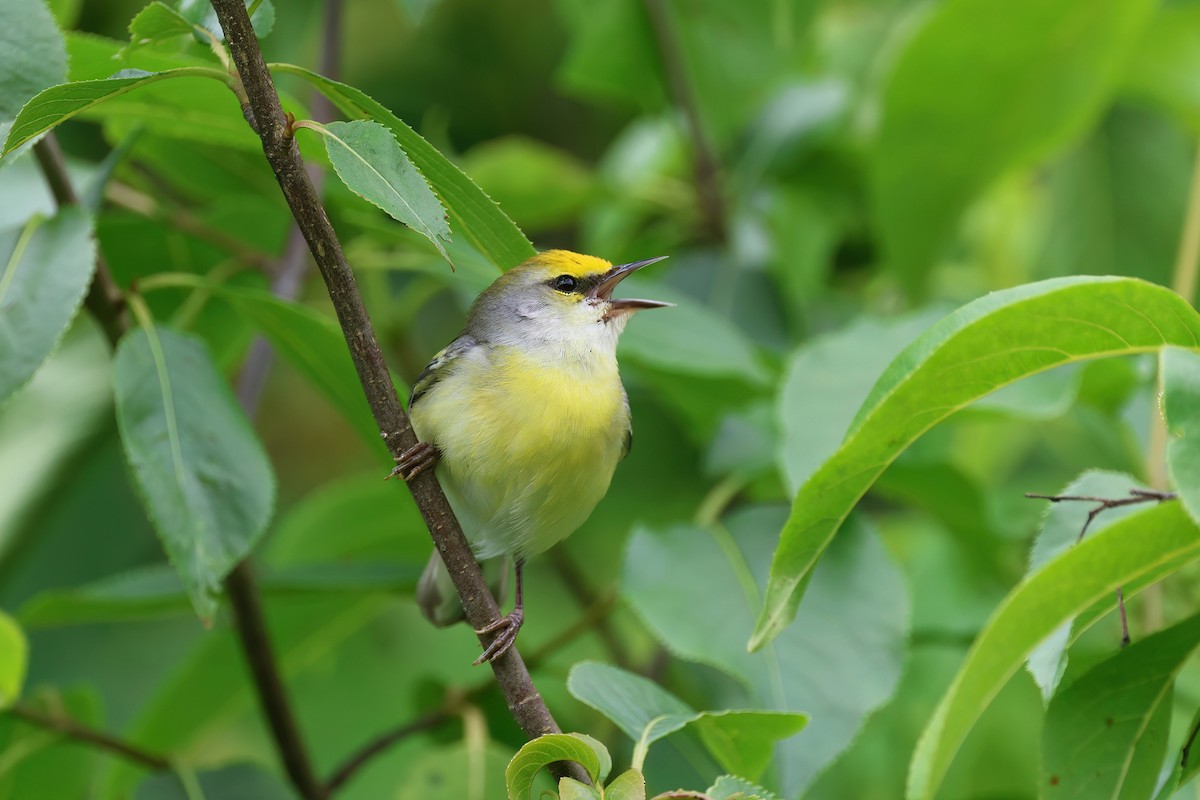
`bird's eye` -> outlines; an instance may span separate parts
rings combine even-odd
[[[569,294],[575,292],[579,286],[579,281],[573,276],[565,274],[555,277],[551,282],[551,287],[558,291]]]

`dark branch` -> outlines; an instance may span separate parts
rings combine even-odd
[[[129,323],[121,293],[102,254],[98,250],[95,272],[84,304],[100,324],[111,345],[115,347],[122,334],[128,329]],[[78,199],[66,170],[62,151],[53,132],[49,132],[33,148],[38,164],[59,208],[78,205]]]
[[[716,241],[724,241],[727,237],[726,210],[722,184],[720,163],[713,145],[706,131],[695,94],[688,79],[686,62],[666,0],[643,0],[656,43],[671,99],[683,112],[691,139],[693,152],[693,165],[699,202],[707,230]]]
[[[348,758],[331,776],[326,783],[327,790],[331,794],[339,790],[363,767],[374,758],[411,735],[435,728],[451,717],[452,711],[444,707],[431,712],[405,725],[382,734]],[[489,687],[495,684],[488,682]]]
[[[167,758],[144,750],[134,745],[97,730],[84,726],[68,716],[41,712],[23,705],[17,705],[8,709],[8,713],[36,726],[59,733],[68,738],[108,751],[147,769],[157,771],[171,770],[171,764]]]
[[[364,391],[382,437],[392,456],[397,458],[418,441],[399,402],[368,315],[337,236],[319,200],[291,137],[277,94],[241,0],[212,0],[247,96],[246,119],[253,119],[266,156],[325,282]],[[468,623],[475,629],[483,628],[501,617],[469,545],[435,477],[429,471],[408,484],[438,550],[457,588]],[[491,664],[512,715],[528,737],[560,731],[532,681],[516,647]],[[571,770],[571,776],[587,777],[581,770]]]

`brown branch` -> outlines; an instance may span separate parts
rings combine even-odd
[[[1049,495],[1026,492],[1025,497],[1031,499],[1043,499],[1054,503],[1065,502],[1086,502],[1096,504],[1088,513],[1075,542],[1081,542],[1095,518],[1101,513],[1107,510],[1150,502],[1162,502],[1176,499],[1177,493],[1152,490],[1129,489],[1129,497],[1109,498],[1087,495]],[[1130,644],[1131,640],[1122,586],[1118,587],[1116,593],[1122,634],[1121,643],[1122,648]]]
[[[97,747],[122,757],[147,769],[155,771],[166,771],[172,768],[168,759],[102,732],[88,727],[63,714],[47,713],[41,712],[24,705],[18,705],[8,708],[7,712],[31,724],[63,735],[68,738]]]
[[[642,0],[656,43],[671,99],[683,112],[692,143],[694,173],[699,202],[707,230],[716,241],[724,242],[727,237],[726,208],[719,160],[714,146],[706,131],[695,94],[688,79],[686,63],[666,0]]]
[[[122,334],[128,329],[129,323],[121,293],[113,278],[109,268],[97,244],[97,252],[95,272],[84,304],[100,324],[111,345],[115,347]],[[58,208],[78,205],[78,197],[72,185],[66,169],[62,151],[53,132],[49,132],[34,147],[34,153],[42,173],[53,195]]]
[[[370,407],[388,450],[396,459],[418,441],[399,402],[368,315],[337,236],[306,173],[249,20],[241,0],[212,0],[248,99],[243,112],[262,141],[264,153],[322,274]],[[439,552],[458,591],[468,623],[477,630],[499,619],[500,614],[470,547],[433,473],[427,471],[408,484]],[[512,715],[528,737],[560,731],[533,683],[517,649],[513,648],[491,664]],[[587,778],[581,769],[571,769],[571,777]]]

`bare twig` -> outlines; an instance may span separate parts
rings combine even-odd
[[[326,782],[327,791],[332,794],[340,789],[362,768],[373,759],[394,745],[412,735],[438,727],[452,716],[453,712],[446,707],[441,707],[407,724],[384,733],[356,752],[338,767]],[[489,681],[488,687],[496,685]]]
[[[84,304],[99,323],[110,343],[114,347],[129,325],[121,293],[102,254],[97,251],[95,273]],[[61,149],[53,132],[49,132],[33,148],[38,164],[59,208],[78,205],[78,197],[70,181]]]
[[[264,153],[321,272],[345,336],[368,403],[391,455],[397,458],[418,442],[412,427],[399,402],[368,315],[337,236],[304,169],[254,33],[241,0],[212,0],[247,96],[244,112],[262,141]],[[499,611],[460,527],[432,472],[423,473],[408,485],[458,592],[469,625],[478,630],[500,619]],[[517,649],[513,648],[491,664],[512,715],[528,737],[560,731],[531,679]],[[588,780],[582,769],[571,769],[570,776]]]
[[[709,234],[718,241],[724,241],[727,236],[726,209],[722,185],[720,164],[714,147],[706,131],[695,94],[688,79],[685,59],[666,0],[643,0],[657,46],[669,92],[674,102],[684,113],[692,144],[694,172],[701,211]]]
[[[147,769],[157,771],[164,771],[172,769],[168,759],[105,733],[88,727],[63,714],[42,712],[21,704],[7,708],[7,712],[33,725],[61,734],[66,737],[110,752]]]
[[[1033,493],[1026,493],[1025,497],[1032,499],[1043,499],[1052,502],[1080,502],[1096,504],[1088,513],[1084,523],[1076,539],[1076,545],[1082,540],[1095,518],[1103,511],[1150,502],[1162,502],[1176,499],[1176,493],[1152,490],[1129,489],[1129,497],[1109,498],[1087,495],[1049,495]],[[1122,630],[1121,647],[1127,646],[1131,641],[1122,587],[1118,587],[1116,592],[1120,621]]]

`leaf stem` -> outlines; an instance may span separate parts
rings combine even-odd
[[[16,705],[9,708],[7,712],[33,725],[61,734],[66,737],[110,752],[147,769],[155,771],[169,771],[172,767],[168,759],[105,733],[88,727],[63,714],[41,712],[24,705]]]

